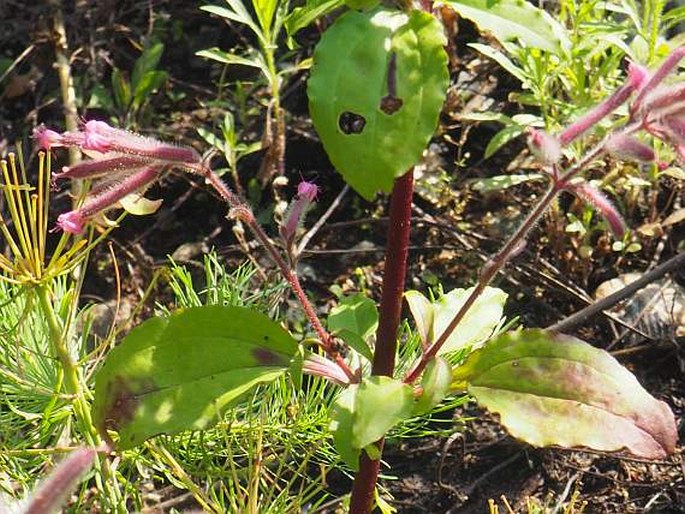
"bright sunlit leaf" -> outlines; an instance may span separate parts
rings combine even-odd
[[[152,318],[130,332],[119,345],[110,352],[96,377],[93,419],[100,430],[113,429],[119,433],[119,447],[123,449],[134,447],[156,434],[171,434],[188,429],[203,429],[216,422],[225,410],[236,403],[248,391],[258,384],[274,380],[287,370],[298,349],[296,341],[279,325],[264,315],[242,307],[207,306],[182,310],[168,317]]]

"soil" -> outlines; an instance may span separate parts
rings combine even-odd
[[[534,449],[509,437],[491,416],[470,405],[454,413],[456,432],[452,437],[389,441],[385,455],[390,476],[382,481],[400,513],[486,513],[490,498],[506,513],[508,503],[515,512],[538,512],[534,506],[544,506],[556,513],[573,498],[576,511],[595,513],[685,513],[685,466],[681,447],[667,461],[655,462],[554,448]],[[446,290],[472,284],[479,266],[500,244],[543,189],[533,182],[485,195],[474,192],[468,181],[500,174],[521,154],[522,143],[514,142],[488,160],[482,159],[485,146],[498,129],[497,125],[465,123],[461,115],[487,105],[511,115],[524,110],[507,97],[521,85],[493,64],[480,58],[465,45],[478,37],[474,27],[460,21],[453,48],[452,76],[461,88],[451,90],[438,137],[434,140],[417,182],[407,287],[423,289],[439,280]],[[165,90],[151,98],[144,114],[136,119],[140,131],[203,148],[194,130],[200,126],[211,130],[223,117],[222,108],[213,106],[220,69],[193,53],[216,45],[224,49],[243,43],[247,35],[233,31],[187,2],[162,1],[86,2],[65,3],[64,14],[81,113],[86,118],[105,118],[118,114],[102,108],[83,108],[95,84],[109,87],[112,65],[130,71],[139,52],[139,43],[153,36],[167,43],[160,67],[170,74]],[[535,230],[523,252],[494,283],[511,294],[506,313],[528,327],[545,327],[584,307],[583,295],[590,296],[600,282],[629,271],[640,271],[675,254],[683,237],[683,223],[670,227],[657,237],[641,236],[642,251],[625,255],[607,250],[607,236],[599,233],[591,241],[593,257],[581,258],[578,238],[564,232],[564,215],[550,216]],[[196,179],[179,173],[170,176],[148,196],[165,198],[164,207],[152,217],[129,218],[110,236],[122,276],[122,292],[132,303],[171,253],[188,262],[201,261],[201,254],[213,246],[230,266],[246,258],[226,218],[225,206]],[[32,7],[19,0],[3,0],[5,18],[0,30],[0,56],[12,59],[29,52],[0,84],[0,154],[22,140],[27,148],[31,128],[40,123],[59,128],[64,125],[54,58],[51,13],[43,3]],[[383,267],[381,251],[386,237],[386,196],[367,203],[350,191],[312,240],[302,266],[306,289],[323,305],[331,300],[329,286],[336,283],[350,289],[362,287],[378,298]],[[678,418],[680,435],[685,404],[685,353],[679,338],[615,340],[616,325],[601,315],[588,320],[571,333],[597,346],[612,349],[654,396],[667,402]],[[290,198],[300,177],[315,180],[321,187],[321,197],[311,219],[321,216],[345,185],[330,165],[307,116],[304,73],[289,78],[283,89],[287,120],[285,176],[291,184],[277,193]],[[682,200],[682,182],[663,180],[655,192],[641,194],[626,222],[636,228],[655,207],[664,219]],[[110,255],[105,245],[91,261],[83,299],[107,302],[117,295]],[[254,179],[264,152],[242,159],[239,172],[242,184],[264,220],[269,220],[273,191],[255,187]],[[265,92],[255,89],[239,119],[245,141],[259,141],[264,128],[257,102]],[[317,26],[298,33],[298,58],[307,58],[323,27]],[[559,211],[577,211],[580,207],[571,197],[561,197]],[[682,270],[672,275],[676,282],[685,283]],[[251,246],[252,256],[262,263],[260,251]],[[57,201],[66,205],[68,198],[64,191]],[[165,292],[159,289],[154,299],[163,301]],[[344,478],[333,487],[345,491]],[[241,79],[250,80],[254,77],[241,70]]]

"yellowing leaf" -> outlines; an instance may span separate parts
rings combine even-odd
[[[139,216],[151,214],[157,211],[163,202],[163,199],[154,200],[150,200],[137,193],[133,193],[122,198],[119,202],[123,209],[130,214]]]
[[[540,330],[527,330],[521,332],[503,334],[468,356],[465,362],[453,371],[453,387],[467,382],[469,391],[481,405],[500,416],[502,424],[515,436],[535,446],[589,447],[596,450],[613,452],[625,449],[636,456],[648,458],[663,458],[675,450],[677,433],[674,415],[665,402],[656,399],[643,389],[634,376],[608,353],[572,337],[550,334]]]

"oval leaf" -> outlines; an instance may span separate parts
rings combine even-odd
[[[339,304],[331,309],[328,318],[328,324],[329,330],[336,332],[345,329],[354,333],[366,340],[375,334],[378,323],[378,312],[375,302],[361,293],[358,293],[350,296],[342,297]]]
[[[244,394],[257,384],[274,380],[287,369],[298,348],[296,341],[282,328],[263,314],[239,307],[207,306],[184,310],[165,318],[153,318],[134,329],[110,352],[96,377],[93,417],[99,430],[112,429],[119,431],[121,449],[130,448],[157,434],[170,434],[188,429],[202,429],[217,421],[218,417]]]
[[[336,448],[343,459],[353,470],[357,470],[359,453],[364,448],[368,447],[382,437],[396,424],[412,416],[414,405],[413,390],[410,386],[392,378],[383,376],[372,376],[364,379],[359,385],[352,385],[338,397],[331,412],[331,422],[330,427]],[[374,459],[373,449],[369,448],[370,457]]]
[[[632,374],[618,363],[611,355],[584,342],[567,336],[552,335],[540,330],[529,330],[516,333],[504,334],[470,355],[462,366],[453,371],[453,385],[467,384],[468,391],[487,409],[499,414],[503,425],[516,437],[536,446],[588,447],[599,451],[618,451],[624,449],[639,457],[662,458],[674,451],[677,438],[675,419],[668,406],[647,393]]]
[[[438,21],[428,13],[417,11],[407,14],[386,9],[379,9],[369,12],[349,11],[339,18],[324,34],[314,53],[314,62],[308,84],[311,117],[332,163],[356,191],[369,200],[379,191],[390,192],[395,178],[402,175],[419,160],[436,127],[448,84],[447,56],[444,50],[445,37]]]

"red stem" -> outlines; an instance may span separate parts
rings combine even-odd
[[[371,375],[383,375],[392,377],[394,370],[398,331],[400,323],[407,264],[411,215],[411,207],[413,191],[413,168],[395,182],[390,203],[390,215],[387,236],[384,276],[377,338]],[[379,472],[380,460],[371,460],[363,450],[360,459],[360,467],[353,484],[350,507],[350,514],[369,514],[372,509],[376,484]],[[383,439],[379,439],[376,444],[382,454]]]

